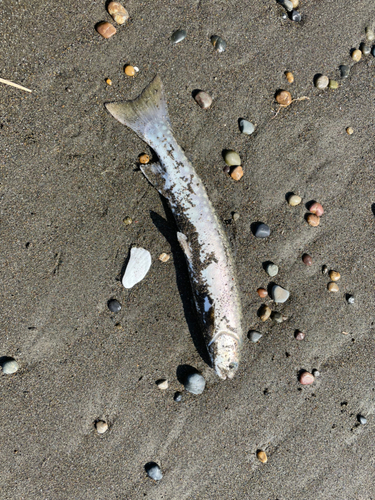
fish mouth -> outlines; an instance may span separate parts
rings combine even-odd
[[[215,365],[215,371],[217,374],[222,380],[231,379],[235,376],[236,373],[238,368],[238,362],[230,362],[228,366],[224,367],[218,366],[220,365]]]

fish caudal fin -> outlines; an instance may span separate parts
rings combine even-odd
[[[121,123],[132,129],[140,137],[148,143],[147,132],[152,130],[156,126],[165,125],[170,127],[170,122],[164,96],[163,87],[160,77],[157,75],[143,91],[139,97],[134,100],[114,103],[109,103],[105,104],[108,111]]]

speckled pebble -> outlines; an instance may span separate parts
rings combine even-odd
[[[292,10],[292,12],[290,14],[290,19],[295,22],[300,22],[302,18],[301,14],[296,10]]]
[[[177,402],[181,402],[182,400],[182,394],[180,392],[176,392],[174,395],[174,401]]]
[[[108,424],[104,421],[100,420],[95,423],[95,426],[98,433],[99,434],[104,434],[108,429]]]
[[[263,223],[259,223],[261,224],[258,224],[255,230],[255,234],[254,234],[256,238],[265,238],[269,237],[271,232],[269,226]]]
[[[302,385],[309,385],[313,383],[315,379],[313,375],[310,373],[306,371],[301,374],[299,380]]]
[[[287,290],[278,285],[274,285],[272,289],[272,299],[277,303],[283,303],[287,301],[291,293]]]
[[[197,395],[203,393],[203,392],[205,388],[205,380],[203,376],[201,374],[197,373],[192,373],[194,374],[189,374],[186,379],[184,385],[186,390],[191,393]]]
[[[110,311],[116,313],[118,313],[121,309],[122,307],[120,303],[115,299],[110,299],[107,304]]]
[[[260,320],[264,322],[270,317],[271,313],[272,312],[270,307],[265,304],[263,304],[260,308],[258,313],[259,313]]]
[[[17,361],[12,358],[6,358],[5,360],[1,362],[1,367],[4,374],[13,374],[17,372],[19,368]]]
[[[259,341],[262,336],[263,335],[259,332],[252,330],[251,330],[248,335],[249,340],[255,343]]]
[[[359,49],[355,49],[352,53],[351,57],[355,62],[359,62],[362,57],[362,53]]]
[[[210,95],[203,91],[199,91],[195,97],[195,100],[202,109],[207,109],[211,106],[212,102],[212,99]]]
[[[255,130],[255,126],[250,122],[246,120],[242,119],[241,119],[239,123],[239,125],[241,133],[245,134],[246,135],[252,135]]]
[[[163,477],[163,475],[159,466],[155,463],[152,463],[147,465],[146,464],[145,468],[147,475],[152,479],[156,481],[160,481]]]
[[[186,30],[182,29],[181,29],[174,32],[171,37],[171,41],[175,44],[176,44],[184,40],[187,34]]]
[[[225,51],[227,47],[227,42],[219,36],[215,35],[214,34],[211,38],[211,42],[217,52],[221,53]]]
[[[340,73],[342,78],[347,78],[349,76],[350,72],[350,66],[346,65],[341,65],[339,69],[340,69]]]
[[[331,292],[335,293],[339,291],[339,288],[337,284],[333,282],[330,282],[327,286],[328,291]]]
[[[371,50],[371,47],[370,47],[364,43],[361,43],[359,49],[361,50],[362,54],[366,56],[370,54]]]
[[[241,164],[241,159],[238,153],[232,150],[225,150],[223,155],[225,163],[229,166],[240,166]]]
[[[354,304],[355,301],[354,296],[350,295],[347,297],[347,302],[350,304]]]
[[[117,24],[123,24],[129,19],[129,15],[127,11],[120,3],[113,1],[108,4],[108,12],[112,17]]]
[[[360,415],[359,414],[358,419],[360,423],[360,424],[364,425],[367,424],[367,420],[364,416]]]
[[[270,277],[273,277],[277,275],[279,270],[278,266],[276,264],[272,263],[268,263],[266,266],[265,270]]]
[[[322,90],[323,89],[327,88],[327,87],[329,83],[329,78],[323,74],[316,79],[315,85],[317,88]]]
[[[294,194],[290,196],[289,196],[288,200],[288,204],[291,206],[297,206],[301,203],[302,199],[300,196]]]
[[[313,262],[312,257],[308,254],[304,253],[306,254],[303,254],[302,259],[303,263],[307,266],[311,266]]]

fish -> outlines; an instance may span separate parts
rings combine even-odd
[[[161,78],[157,75],[135,100],[105,103],[106,108],[113,117],[132,130],[151,147],[158,157],[159,161],[139,166],[147,179],[168,202],[178,227],[177,238],[186,258],[194,300],[212,366],[219,377],[224,380],[233,378],[238,369],[243,338],[241,305],[236,279],[234,263],[227,237],[201,180],[174,137],[165,98]]]

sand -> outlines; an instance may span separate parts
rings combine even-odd
[[[34,90],[32,94],[0,85],[0,189],[1,289],[0,356],[13,356],[21,367],[15,375],[1,375],[1,420],[0,497],[5,500],[61,499],[240,500],[369,500],[375,498],[374,420],[375,400],[374,359],[375,210],[374,175],[375,57],[368,56],[352,67],[349,79],[339,80],[339,64],[351,64],[350,51],[363,41],[365,27],[375,21],[374,1],[301,1],[301,24],[281,19],[283,9],[273,1],[130,1],[125,4],[132,19],[107,41],[93,30],[97,21],[110,20],[103,1],[35,2],[8,0],[0,4],[1,76]],[[233,210],[240,214],[239,221],[225,225],[234,250],[246,332],[252,328],[264,333],[258,345],[245,340],[240,368],[233,381],[221,381],[203,359],[199,332],[192,311],[186,268],[168,208],[137,167],[138,155],[150,150],[133,132],[119,124],[105,111],[104,102],[135,98],[157,73],[163,80],[175,136],[194,164],[222,221],[230,221]],[[152,252],[153,264],[147,278],[128,292],[119,281],[131,245],[142,246]],[[292,292],[285,305],[264,301],[289,318],[281,324],[261,323],[256,314],[262,302],[255,290],[273,281]],[[203,373],[208,384],[202,396],[184,394],[182,403],[173,402],[173,392],[184,389],[178,379],[187,364]],[[223,173],[222,150],[235,149],[242,157],[245,175],[237,184]],[[326,208],[319,227],[309,227],[304,219],[307,201],[317,200]],[[321,268],[325,264],[341,273],[340,293],[329,295]],[[274,94],[279,89],[289,89],[293,97],[310,97],[276,113]],[[312,81],[319,72],[341,82],[336,91],[315,89]],[[255,240],[250,225],[258,220],[267,223],[273,232],[267,240]],[[213,96],[212,108],[203,112],[191,96],[199,88]],[[322,375],[312,386],[301,387],[297,373],[318,368]],[[144,464],[156,461],[165,475],[159,484],[146,477]],[[216,33],[229,42],[225,54],[215,54],[209,40]],[[245,118],[258,125],[252,137],[239,134],[238,118]],[[269,260],[279,265],[279,274],[270,280],[261,265]],[[168,38],[178,28],[186,28],[189,36],[176,46]],[[118,315],[109,312],[106,301],[114,296],[124,306]],[[299,207],[289,207],[284,197],[292,191],[304,199]],[[98,418],[109,422],[109,432],[98,436],[93,425]],[[124,76],[125,63],[141,68],[135,79]],[[169,389],[161,392],[154,383],[161,378],[169,379]],[[300,258],[305,251],[313,257],[313,266],[305,267]],[[266,451],[269,461],[262,465],[255,456],[258,449]],[[306,333],[304,342],[293,339],[296,328]],[[292,70],[296,82],[288,85],[284,71]],[[173,255],[167,263],[157,260],[162,251]],[[348,306],[344,294],[353,293],[356,302]],[[367,417],[367,425],[357,423],[358,413]],[[125,216],[133,218],[133,225],[124,226]],[[355,130],[351,137],[344,131],[349,125]]]

